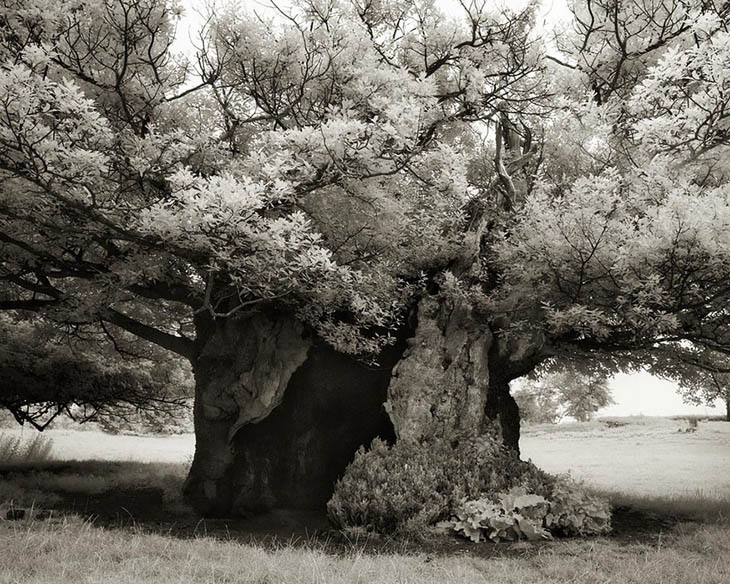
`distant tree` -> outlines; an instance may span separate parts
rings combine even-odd
[[[513,395],[518,406],[521,420],[533,423],[557,423],[561,417],[560,408],[554,386],[546,386],[538,382],[527,382],[514,391]]]
[[[614,403],[606,378],[584,374],[573,371],[564,371],[556,373],[550,373],[536,380],[527,380],[514,394],[522,419],[537,423],[556,423],[568,415],[582,422],[589,421],[598,410]]]
[[[725,407],[725,416],[727,421],[730,421],[730,373],[724,372],[707,372],[704,385],[693,387],[688,387],[680,386],[680,392],[685,402],[695,405],[701,405],[714,406],[718,400],[723,400]]]
[[[680,352],[675,353],[671,352],[656,355],[649,370],[654,374],[675,381],[679,386],[679,393],[687,404],[714,406],[719,399],[725,403],[726,420],[730,422],[730,355],[714,350],[694,347],[693,349],[685,348]]]
[[[88,328],[83,337],[68,333],[63,335],[55,328],[25,321],[14,321],[6,315],[0,315],[0,409],[7,409],[20,424],[28,423],[39,430],[46,429],[57,416],[64,414],[79,422],[96,421],[112,428],[131,423],[150,428],[179,424],[187,416],[188,402],[193,392],[193,381],[189,366],[182,360],[164,354],[153,346],[144,347],[144,355],[134,352],[141,349],[138,341],[127,342],[122,338],[114,339],[118,350],[112,351],[105,345],[99,345]]]

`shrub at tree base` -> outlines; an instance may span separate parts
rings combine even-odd
[[[504,493],[463,502],[456,511],[455,517],[444,524],[475,542],[488,540],[501,541],[552,539],[553,535],[572,536],[601,535],[611,531],[611,515],[608,502],[602,498],[590,495],[569,479],[558,478],[547,497],[529,492],[524,487],[515,487]]]
[[[504,447],[492,435],[452,442],[440,439],[424,444],[402,441],[390,446],[379,439],[374,440],[369,450],[361,448],[341,479],[337,482],[334,494],[328,504],[329,518],[341,529],[389,535],[420,537],[435,527],[446,527],[475,541],[549,538],[553,535],[592,535],[610,532],[610,510],[607,502],[584,492],[579,485],[566,478],[549,475],[530,462],[521,461],[514,452]]]

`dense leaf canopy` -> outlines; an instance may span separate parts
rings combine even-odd
[[[185,419],[193,385],[189,366],[180,358],[163,358],[162,351],[145,345],[142,355],[131,351],[138,344],[131,340],[116,339],[116,347],[125,358],[101,341],[105,336],[101,330],[96,338],[85,331],[82,338],[54,326],[33,324],[0,316],[0,407],[8,410],[20,424],[29,423],[38,429],[45,429],[57,416],[64,414],[79,422],[96,421],[110,427],[131,422],[157,428]]]
[[[211,13],[193,64],[169,52],[180,8],[162,0],[2,0],[0,16],[0,307],[73,325],[118,327],[195,360],[200,319],[225,319],[250,310],[286,310],[343,352],[374,353],[426,288],[467,298],[507,352],[527,370],[550,358],[604,355],[604,363],[660,362],[670,354],[690,366],[698,365],[697,351],[730,352],[730,154],[730,38],[727,3],[692,0],[574,0],[573,19],[553,35],[535,24],[536,4],[515,12],[484,2],[462,2],[458,13],[445,13],[434,1],[304,0],[266,20],[237,6]],[[722,359],[701,362],[721,369]]]

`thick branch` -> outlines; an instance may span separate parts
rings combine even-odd
[[[143,323],[113,309],[107,309],[101,315],[103,319],[143,339],[151,342],[191,360],[195,353],[195,346],[194,342],[187,338],[167,333],[149,325]]]
[[[495,166],[504,190],[505,198],[504,205],[506,210],[511,210],[515,202],[516,190],[514,183],[505,166],[502,153],[503,137],[503,133],[504,129],[501,123],[497,123],[496,132],[495,157]]]

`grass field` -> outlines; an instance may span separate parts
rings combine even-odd
[[[61,511],[45,521],[36,520],[0,521],[0,584],[141,583],[396,583],[627,583],[728,584],[730,573],[730,423],[701,423],[695,433],[676,432],[687,424],[670,420],[634,419],[624,426],[612,428],[600,423],[525,428],[522,444],[523,454],[551,472],[570,472],[610,496],[617,509],[615,535],[601,538],[563,540],[541,543],[474,544],[454,541],[447,546],[390,542],[344,543],[334,535],[311,535],[296,530],[296,520],[280,522],[279,540],[263,535],[267,525],[230,522],[198,522],[180,506],[178,494],[193,447],[189,437],[145,438],[99,436],[94,432],[60,431],[52,435],[56,461],[43,463],[39,468],[0,467],[0,504],[14,498],[19,504],[75,510],[79,515]],[[103,462],[72,462],[70,458],[99,458]],[[103,513],[121,506],[128,512]]]
[[[181,463],[191,460],[194,449],[194,436],[190,434],[163,436],[145,436],[113,435],[94,430],[86,430],[82,424],[79,430],[63,429],[51,429],[41,433],[51,439],[53,446],[52,458],[56,460],[91,460]],[[31,428],[10,427],[12,428],[0,428],[0,433],[29,440],[39,433]]]
[[[699,494],[704,497],[728,497],[730,493],[730,423],[716,422],[700,422],[695,433],[680,431],[687,428],[687,422],[661,418],[633,418],[628,425],[610,428],[599,421],[582,424],[566,424],[558,426],[538,426],[524,429],[520,447],[524,458],[530,458],[540,467],[551,472],[570,472],[575,476],[602,490],[627,492],[635,495],[663,496],[683,496]]]

